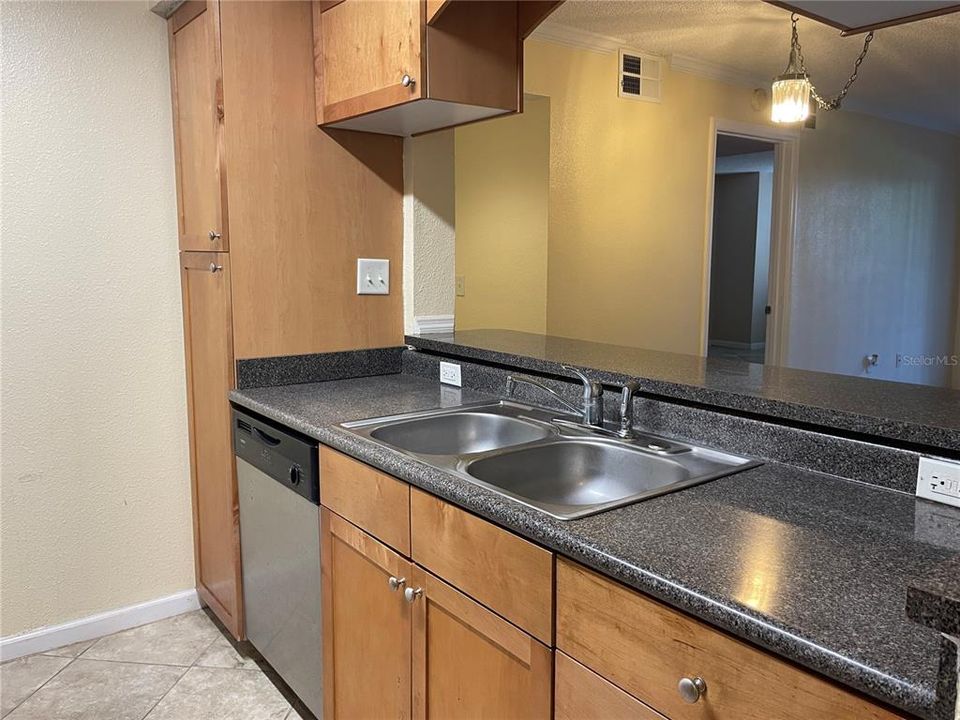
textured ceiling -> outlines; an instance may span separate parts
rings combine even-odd
[[[568,0],[546,21],[622,40],[627,47],[667,56],[675,54],[724,65],[756,77],[760,85],[784,70],[789,51],[790,13],[759,0]],[[960,12],[877,31],[857,81],[843,106],[960,134]],[[841,38],[838,30],[802,17],[798,26],[808,71],[820,94],[833,95],[842,87],[863,44],[863,35]]]

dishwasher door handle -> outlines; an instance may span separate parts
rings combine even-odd
[[[273,447],[275,447],[281,444],[281,440],[271,436],[254,426],[252,429],[254,437],[258,439],[261,443]]]

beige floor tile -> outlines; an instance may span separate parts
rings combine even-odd
[[[96,642],[96,639],[80,642],[60,647],[43,653],[43,655],[52,656],[72,658],[77,657]]]
[[[221,633],[203,611],[198,610],[101,638],[84,653],[84,658],[115,661],[188,666],[194,663]]]
[[[270,720],[285,720],[291,707],[263,673],[239,669],[206,668],[192,667],[148,715],[146,720]]]
[[[177,667],[109,662],[80,658],[73,661],[58,675],[27,699],[8,716],[9,720],[140,720],[177,681],[185,670]]]
[[[204,653],[195,664],[202,667],[223,668],[238,668],[254,670],[260,668],[252,658],[241,655],[226,638],[221,635]]]
[[[70,658],[48,657],[40,654],[16,659],[0,665],[0,718],[4,717],[12,710],[71,662]]]

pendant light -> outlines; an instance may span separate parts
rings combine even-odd
[[[783,73],[775,78],[772,85],[771,120],[776,123],[800,123],[806,120],[810,114],[810,101],[812,97],[819,108],[827,111],[838,109],[858,75],[859,68],[865,57],[874,35],[872,31],[867,34],[863,48],[855,63],[853,72],[838,95],[832,99],[825,99],[819,95],[810,81],[798,36],[797,23],[799,16],[795,13],[791,15],[792,31],[790,53],[788,63]]]

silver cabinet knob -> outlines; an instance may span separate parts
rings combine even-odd
[[[208,236],[211,242],[214,242],[222,237],[221,233],[211,229],[208,233]]]
[[[391,590],[395,591],[405,584],[406,580],[405,578],[397,578],[394,576],[389,576],[388,583]]]
[[[692,704],[698,702],[707,689],[705,681],[701,677],[697,676],[692,678],[684,677],[678,682],[678,690],[680,695],[684,702]]]
[[[404,74],[401,79],[401,85],[404,87],[410,87],[415,85],[416,80],[408,74]]]
[[[224,266],[211,262],[209,266],[209,270],[211,273],[215,273],[222,270]]]
[[[408,587],[404,591],[404,596],[405,600],[409,603],[413,603],[417,598],[421,596],[423,592],[421,587],[415,589]]]

